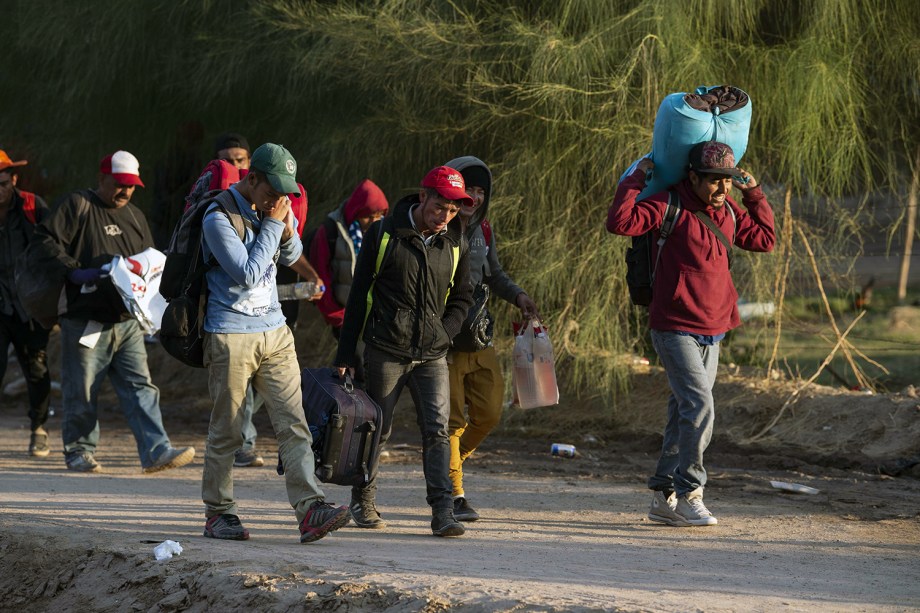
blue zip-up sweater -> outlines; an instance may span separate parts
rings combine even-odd
[[[247,227],[242,241],[226,215],[213,211],[218,205],[213,203],[205,215],[202,225],[203,256],[206,262],[213,255],[219,265],[209,270],[206,275],[209,293],[204,331],[214,333],[252,333],[270,331],[286,324],[277,295],[275,254],[278,250],[285,223],[269,217],[260,220],[253,208],[232,185],[229,190],[235,199],[244,218],[252,228]],[[294,263],[302,254],[302,244],[296,230],[290,240],[281,245],[279,263],[286,265]]]

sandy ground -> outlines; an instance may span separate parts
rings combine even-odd
[[[470,499],[483,515],[460,539],[440,539],[430,536],[419,450],[412,442],[395,443],[382,470],[379,504],[390,526],[386,531],[367,531],[349,526],[316,543],[301,546],[282,482],[272,467],[236,469],[236,496],[253,538],[247,542],[218,542],[202,537],[203,509],[200,499],[201,457],[188,467],[148,476],[141,474],[132,439],[117,408],[103,410],[101,447],[97,455],[105,472],[91,475],[68,474],[58,451],[42,460],[25,455],[28,436],[23,404],[5,399],[0,416],[0,609],[22,611],[264,611],[313,610],[368,611],[568,611],[577,610],[642,611],[900,611],[920,608],[920,518],[920,481],[787,461],[792,469],[771,468],[774,459],[713,452],[707,502],[721,522],[716,527],[681,529],[656,525],[644,518],[650,497],[642,483],[656,456],[641,440],[580,445],[576,459],[557,459],[548,454],[550,441],[496,436],[469,462],[467,484]],[[174,444],[204,446],[206,414],[164,409]],[[152,548],[167,538],[181,543],[182,556],[157,562]],[[771,488],[770,479],[818,487],[818,495],[796,495]],[[346,489],[328,485],[328,500],[347,503]],[[260,443],[268,458],[274,449],[274,440],[264,435]],[[395,440],[415,441],[414,433],[406,427]],[[59,435],[59,415],[49,425]]]
[[[705,498],[720,525],[706,528],[670,528],[646,520],[650,494],[643,484],[656,460],[668,384],[659,368],[642,366],[633,377],[633,392],[614,412],[585,400],[532,411],[508,410],[499,429],[467,463],[466,492],[483,517],[456,540],[431,537],[417,431],[409,404],[401,406],[381,477],[378,503],[390,528],[372,532],[349,526],[316,543],[302,546],[282,482],[272,467],[236,469],[236,497],[252,537],[248,542],[219,542],[204,538],[200,482],[209,408],[204,371],[180,367],[155,344],[147,348],[168,431],[175,445],[194,445],[200,453],[189,467],[143,476],[132,438],[110,389],[100,399],[102,473],[86,475],[66,472],[60,450],[60,397],[52,399],[57,412],[49,424],[55,451],[47,458],[29,458],[25,395],[0,396],[0,611],[738,611],[920,611],[920,464],[894,478],[880,474],[877,466],[901,461],[920,462],[920,394],[912,387],[897,395],[874,395],[817,387],[799,390],[797,381],[763,381],[724,365],[718,378],[716,434],[707,456],[710,479]],[[302,328],[297,336],[301,365],[327,363],[331,335]],[[266,415],[256,415],[260,449],[270,465],[276,447]],[[181,543],[182,555],[156,562],[153,547],[167,539]],[[818,495],[800,495],[773,489],[771,479],[819,488]],[[572,460],[551,457],[552,442],[575,443],[580,454]],[[326,486],[328,500],[346,505],[349,491],[338,486]],[[51,335],[52,374],[57,377],[56,335]],[[20,374],[11,363],[7,382]],[[785,404],[781,417],[764,432]]]

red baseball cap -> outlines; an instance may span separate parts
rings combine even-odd
[[[124,185],[132,185],[145,187],[139,175],[139,162],[136,157],[127,151],[119,150],[112,154],[103,158],[100,164],[100,172],[104,174],[113,176],[118,182]]]
[[[421,187],[431,188],[435,189],[441,196],[448,200],[458,202],[465,202],[468,206],[472,206],[472,199],[466,194],[464,180],[462,175],[459,171],[447,166],[440,166],[431,170],[424,178],[421,183]]]
[[[5,170],[8,168],[15,167],[23,166],[28,164],[27,160],[14,161],[10,158],[6,152],[0,149],[0,171]]]

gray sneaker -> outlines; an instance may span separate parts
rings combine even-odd
[[[710,512],[703,503],[703,496],[702,487],[687,494],[679,497],[678,496],[676,508],[674,512],[692,526],[706,526],[715,525],[719,522]]]
[[[262,467],[264,464],[264,459],[253,448],[247,449],[236,450],[233,465],[236,467]]]
[[[324,501],[317,501],[311,505],[306,515],[300,524],[300,543],[306,543],[313,542],[322,538],[331,532],[343,527],[348,523],[350,514],[349,508],[344,506],[336,507]]]
[[[44,457],[48,456],[50,452],[50,448],[48,444],[48,432],[42,427],[40,426],[31,432],[29,448],[29,455],[36,457]]]
[[[180,449],[169,447],[158,457],[154,464],[143,469],[143,473],[152,473],[183,466],[191,462],[195,455],[195,449],[192,447],[186,447]]]
[[[357,498],[353,496],[349,508],[351,516],[356,526],[369,529],[381,529],[386,528],[386,523],[381,517],[375,506],[375,499],[372,497],[365,497]]]
[[[65,456],[65,462],[68,470],[79,472],[100,472],[102,468],[100,464],[95,461],[93,454],[86,452],[79,451],[70,453]]]
[[[205,537],[228,540],[249,540],[249,534],[248,530],[244,528],[238,516],[231,514],[219,514],[207,519],[203,534]]]
[[[648,518],[652,521],[678,527],[686,527],[691,525],[686,520],[675,512],[677,504],[677,499],[673,491],[666,496],[664,492],[658,491],[654,491],[652,500],[648,514]]]

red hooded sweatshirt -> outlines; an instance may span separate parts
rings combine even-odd
[[[337,233],[336,252],[344,245],[349,252],[349,263],[343,257],[336,263],[336,253],[330,253],[326,225],[319,226],[312,240],[307,257],[325,284],[326,290],[321,299],[316,303],[326,322],[334,328],[340,328],[343,323],[345,304],[343,293],[340,286],[350,288],[356,257],[353,253],[353,244],[348,235],[348,228],[355,219],[371,215],[378,211],[387,214],[388,205],[385,195],[379,187],[368,178],[359,183],[348,199],[329,215],[336,223]]]
[[[716,335],[724,333],[740,325],[737,303],[738,297],[728,266],[727,250],[718,238],[693,212],[700,211],[712,219],[722,232],[737,247],[754,252],[770,252],[775,244],[774,218],[772,210],[759,185],[742,193],[744,210],[728,196],[723,207],[716,209],[701,201],[692,190],[689,179],[684,179],[672,188],[679,194],[683,210],[662,250],[653,286],[653,296],[649,311],[651,328],[660,331],[683,331],[703,335]],[[645,173],[638,169],[620,183],[608,212],[606,227],[609,232],[627,236],[639,236],[652,229],[656,240],[667,206],[668,192],[659,192],[636,203],[636,199],[645,185]],[[731,207],[735,214],[737,222],[724,207]]]

